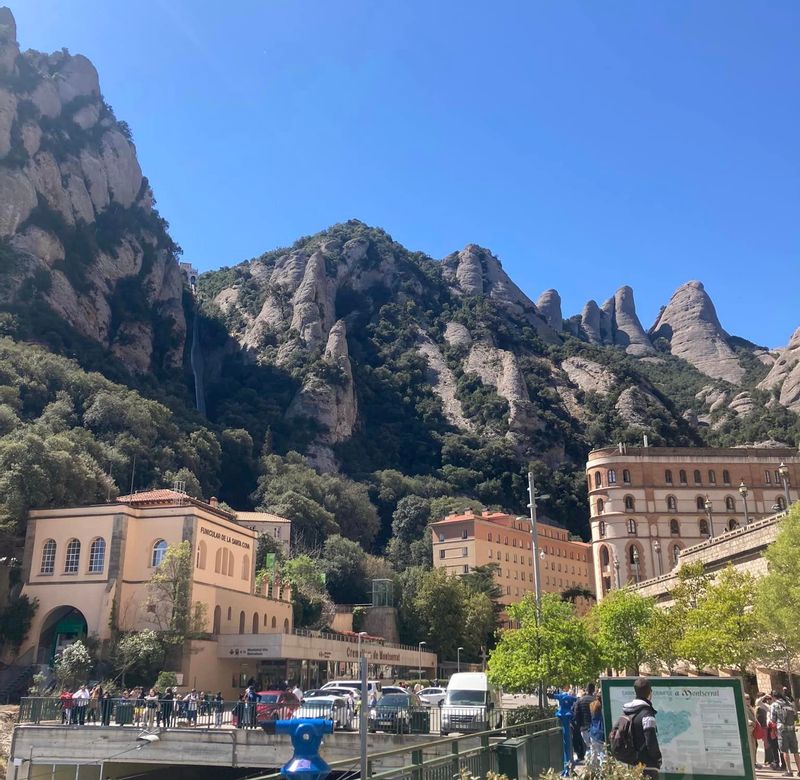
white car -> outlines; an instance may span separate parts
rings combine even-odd
[[[420,691],[418,695],[421,701],[428,706],[435,707],[445,700],[446,693],[446,689],[439,687],[429,687]]]
[[[399,686],[385,685],[381,686],[380,693],[381,696],[395,694],[405,694],[409,693],[403,688]]]
[[[346,698],[339,696],[316,696],[304,700],[300,707],[293,713],[292,718],[321,718],[333,721],[334,729],[351,728],[354,712],[351,704]]]

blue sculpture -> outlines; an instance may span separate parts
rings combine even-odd
[[[300,778],[304,780],[325,780],[330,773],[330,767],[318,753],[324,736],[333,732],[333,721],[320,718],[302,718],[289,720],[267,721],[260,723],[263,730],[268,733],[286,734],[291,737],[294,753],[291,759],[281,767],[281,774],[289,780]]]
[[[563,758],[564,766],[561,774],[565,777],[569,776],[573,757],[571,721],[573,717],[572,712],[572,708],[578,697],[564,691],[557,691],[553,693],[548,693],[548,697],[557,701],[559,706],[555,714],[561,724],[563,741]]]

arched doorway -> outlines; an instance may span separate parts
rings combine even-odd
[[[55,656],[76,641],[85,639],[87,635],[87,622],[83,614],[76,608],[65,605],[52,610],[42,623],[38,646],[37,663],[51,665]]]

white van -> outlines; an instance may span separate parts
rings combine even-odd
[[[499,691],[490,683],[485,673],[456,673],[449,679],[444,700],[441,705],[440,735],[445,736],[451,732],[476,732],[499,728],[502,724],[501,700]]]

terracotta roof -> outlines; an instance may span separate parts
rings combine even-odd
[[[116,501],[122,503],[142,503],[187,500],[194,500],[189,495],[170,489],[156,489],[117,497]]]
[[[288,519],[269,512],[264,512],[236,511],[236,516],[239,521],[254,522],[264,522],[287,523],[292,522]]]

